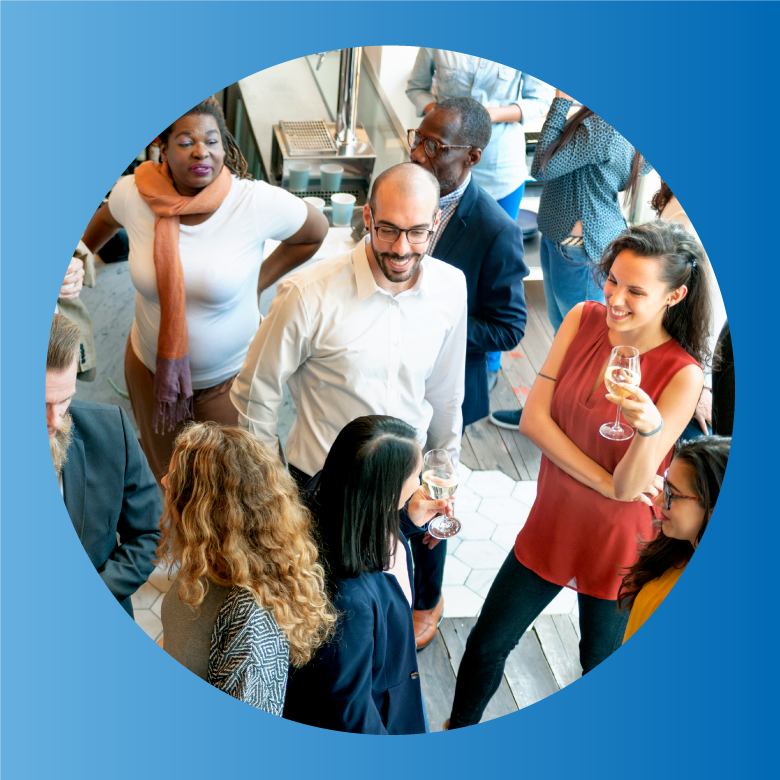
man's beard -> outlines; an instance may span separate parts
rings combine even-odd
[[[424,254],[419,253],[412,253],[402,256],[392,253],[378,252],[372,241],[372,247],[375,257],[380,268],[387,279],[393,283],[399,283],[409,281],[417,271]],[[418,258],[407,271],[401,273],[397,272],[390,267],[387,261],[389,259],[400,265],[411,258]]]
[[[67,452],[72,439],[72,434],[73,420],[69,411],[63,417],[54,435],[49,437],[51,452],[55,469],[58,476],[62,473],[62,469],[67,461]]]

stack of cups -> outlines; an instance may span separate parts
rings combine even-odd
[[[344,170],[342,166],[334,164],[325,164],[320,167],[321,179],[321,187],[324,192],[339,192],[341,184],[342,176]]]
[[[305,191],[308,186],[311,168],[309,164],[301,162],[293,162],[289,164],[289,187],[290,191]]]

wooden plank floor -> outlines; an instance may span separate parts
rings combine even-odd
[[[550,349],[554,333],[548,317],[542,281],[525,282],[525,292],[528,311],[528,320],[524,337],[516,349],[502,355],[502,365],[498,381],[490,396],[491,411],[521,408],[528,393]],[[518,432],[500,428],[483,419],[468,426],[464,434],[461,452],[461,461],[472,470],[499,470],[516,480],[534,480],[538,478],[541,456],[540,450]]]
[[[580,678],[582,673],[579,661],[579,627],[569,615],[541,615],[536,621],[533,628],[525,633],[507,660],[504,676],[496,693],[486,708],[482,722],[509,714],[532,704],[552,694]],[[431,732],[441,731],[444,722],[450,715],[456,680],[468,636],[477,618],[444,618],[434,640],[426,649],[417,654],[422,688]]]

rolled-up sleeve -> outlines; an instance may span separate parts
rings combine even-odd
[[[520,107],[522,114],[520,124],[523,125],[542,116],[548,112],[555,95],[555,89],[549,85],[523,72],[521,90],[519,99],[513,102]]]
[[[410,77],[407,83],[406,95],[415,107],[419,117],[423,117],[423,109],[432,102],[436,103],[436,99],[431,90],[435,68],[434,57],[431,49],[425,48],[420,48]]]
[[[267,445],[275,449],[277,445],[276,430],[284,385],[290,377],[308,357],[310,346],[309,322],[299,287],[289,280],[282,280],[277,286],[277,293],[266,316],[254,337],[241,370],[234,382],[230,394],[231,400],[239,413],[239,423]]]

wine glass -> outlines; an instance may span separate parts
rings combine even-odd
[[[424,457],[422,472],[422,485],[428,496],[435,500],[448,499],[454,494],[457,488],[458,480],[457,470],[446,450],[438,449],[427,452]],[[435,517],[429,524],[427,533],[438,539],[446,539],[456,535],[461,529],[461,522],[454,517],[448,518],[446,514]]]
[[[605,385],[611,394],[622,397],[628,397],[632,395],[631,391],[620,387],[615,383],[620,382],[638,386],[641,378],[639,352],[636,348],[628,346],[616,346],[611,352],[604,378]],[[606,438],[615,441],[624,441],[633,437],[635,431],[629,426],[620,424],[621,407],[618,405],[616,419],[614,424],[604,423],[599,430],[600,434]]]

